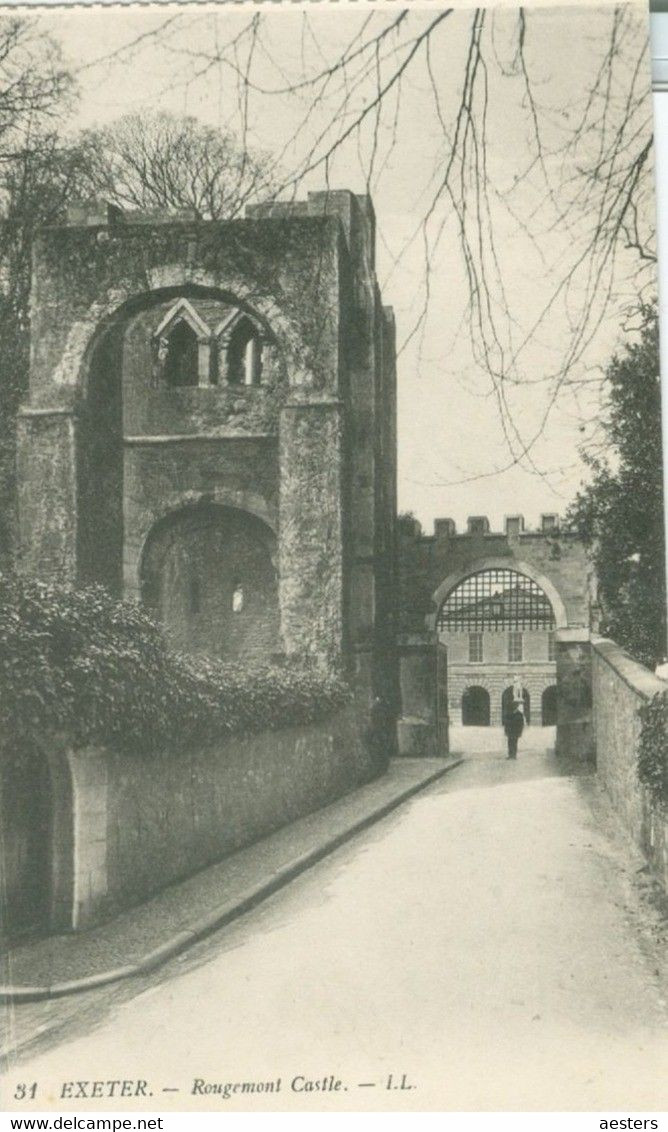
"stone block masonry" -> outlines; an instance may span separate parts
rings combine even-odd
[[[658,692],[665,692],[667,685],[630,657],[614,642],[599,637],[593,639],[591,649],[593,708],[593,729],[596,751],[597,773],[627,831],[648,860],[654,873],[668,894],[668,812],[656,802],[638,778],[637,759],[640,724],[637,710]]]
[[[35,251],[32,284],[32,344],[29,401],[22,409],[19,436],[21,567],[43,578],[102,584],[116,594],[146,602],[184,650],[234,658],[288,651],[354,667],[361,649],[368,652],[370,701],[395,695],[392,609],[395,571],[396,447],[395,339],[392,311],[382,305],[374,265],[375,219],[370,199],[345,191],[310,194],[306,201],[254,207],[243,220],[206,222],[169,218],[149,220],[98,210],[41,232]],[[220,552],[226,529],[245,520],[244,547],[228,561]],[[194,523],[200,531],[196,545],[188,536]]]
[[[374,264],[375,220],[371,200],[347,191],[311,193],[306,201],[256,206],[242,219],[208,222],[166,216],[149,218],[96,208],[40,232],[33,257],[29,399],[20,412],[18,439],[21,569],[35,576],[78,585],[99,583],[114,595],[144,604],[180,652],[254,663],[298,657],[347,676],[356,693],[355,713],[319,726],[244,738],[222,738],[218,748],[145,761],[127,753],[71,751],[66,759],[73,801],[59,808],[73,833],[55,849],[52,926],[80,926],[148,895],[384,771],[394,744],[398,684],[395,649],[396,385],[394,320],[380,295]]]
[[[53,847],[53,866],[59,877],[58,907],[54,927],[83,930],[151,897],[168,885],[185,878],[292,821],[315,810],[372,779],[378,772],[377,759],[358,718],[355,704],[320,722],[247,736],[231,736],[211,746],[149,756],[103,748],[71,748],[62,736],[46,740],[52,777],[68,778],[70,787],[57,800],[52,822],[59,835]]]
[[[515,685],[524,689],[525,710],[532,725],[554,725],[557,707],[557,638],[561,630],[575,626],[587,634],[595,602],[594,579],[584,546],[572,531],[560,530],[557,523],[534,531],[525,530],[520,515],[515,526],[507,522],[505,531],[491,531],[486,516],[470,516],[467,532],[458,534],[452,519],[435,519],[433,536],[423,535],[419,522],[406,515],[398,522],[398,618],[401,635],[432,634],[447,650],[448,685],[447,712],[451,723],[498,727],[503,721],[504,706]],[[403,682],[402,717],[416,718],[415,691]],[[427,692],[419,714],[425,728],[433,717],[433,696]],[[452,594],[460,616],[441,617]],[[494,613],[494,597],[499,610]]]
[[[75,433],[73,419],[69,412],[56,408],[27,410],[19,420],[17,428],[18,457],[17,475],[21,524],[23,531],[23,564],[27,571],[61,581],[71,580],[76,568],[76,515],[77,495],[75,471]],[[44,489],[48,483],[49,505],[44,507]]]

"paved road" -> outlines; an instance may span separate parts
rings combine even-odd
[[[15,1080],[39,1081],[42,1104],[68,1080],[146,1078],[153,1093],[145,1106],[269,1108],[375,1108],[653,1110],[668,1108],[668,1021],[650,923],[638,928],[638,910],[629,880],[638,862],[628,862],[592,817],[592,780],[559,774],[553,759],[535,749],[514,765],[489,748],[330,857],[252,913],[134,988],[116,988],[83,1005],[67,1040],[7,1074],[5,1099]],[[281,1078],[281,1092],[249,1095],[192,1094],[195,1083],[269,1082]],[[305,1080],[342,1082],[337,1091],[304,1091]],[[142,1098],[123,1103],[142,1108]]]

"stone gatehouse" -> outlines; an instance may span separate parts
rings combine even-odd
[[[542,515],[538,529],[526,529],[522,515],[506,517],[503,531],[492,531],[487,516],[470,516],[465,532],[457,532],[453,519],[436,519],[433,535],[424,535],[417,521],[404,517],[399,523],[399,562],[402,641],[411,642],[414,654],[421,635],[435,635],[447,654],[448,713],[451,724],[499,726],[509,700],[522,695],[526,718],[533,725],[552,725],[557,723],[557,632],[567,629],[587,631],[596,618],[594,582],[584,549],[573,532],[562,529],[557,515]]]
[[[392,657],[396,475],[395,348],[392,310],[382,305],[374,270],[375,219],[370,199],[344,191],[310,194],[306,202],[254,206],[244,220],[213,222],[123,215],[115,208],[76,209],[72,223],[43,231],[35,250],[32,295],[32,349],[29,400],[20,414],[18,448],[22,568],[43,578],[102,583],[116,594],[139,599],[155,611],[177,648],[227,657],[291,654],[348,658],[370,693],[392,695],[391,664],[377,665],[374,657]]]
[[[397,703],[395,667],[396,374],[394,316],[381,300],[374,267],[375,219],[370,198],[339,191],[312,194],[303,202],[253,207],[245,219],[216,222],[125,215],[110,207],[77,208],[69,223],[42,231],[33,260],[29,398],[17,421],[21,569],[42,579],[77,584],[102,583],[113,595],[139,601],[152,610],[177,649],[232,660],[302,659],[346,673],[355,694],[344,710],[307,725],[232,737],[210,746],[142,760],[131,750],[75,748],[66,736],[45,735],[13,762],[5,758],[0,789],[6,843],[13,846],[4,881],[18,922],[48,930],[86,927],[381,774],[392,750]]]

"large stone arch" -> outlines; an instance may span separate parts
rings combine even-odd
[[[278,573],[276,569],[276,539],[274,530],[263,520],[246,510],[204,500],[169,512],[150,528],[142,549],[138,574],[141,600],[162,623],[168,637],[176,648],[185,652],[197,652],[226,659],[270,655],[279,648]]]
[[[140,313],[180,298],[208,298],[240,307],[262,327],[267,341],[271,343],[283,381],[288,377],[282,342],[290,335],[289,325],[274,301],[253,296],[253,306],[248,300],[249,288],[242,280],[227,278],[223,281],[202,272],[186,272],[174,265],[148,271],[145,289],[133,292],[123,286],[110,289],[90,306],[86,314],[71,327],[55,381],[75,381],[78,404],[76,455],[77,499],[76,550],[77,573],[82,582],[100,581],[115,593],[135,593],[138,546],[124,544],[123,448],[125,391],[123,372],[123,345],[125,329]],[[232,498],[219,501],[257,513],[263,520],[276,523],[264,503]],[[174,508],[184,501],[167,501]],[[131,534],[131,542],[136,545],[136,536]]]
[[[287,366],[289,384],[295,385],[307,384],[312,376],[300,360],[299,331],[272,297],[256,293],[244,278],[227,275],[218,275],[177,264],[171,264],[148,269],[142,290],[130,284],[122,284],[108,289],[92,302],[85,313],[70,326],[62,354],[53,374],[54,385],[62,387],[74,387],[80,396],[86,397],[91,361],[98,343],[115,325],[148,306],[179,296],[213,297],[237,306],[253,317],[262,325],[269,340],[275,343]]]
[[[167,495],[156,508],[147,513],[135,539],[126,546],[124,569],[124,593],[130,598],[138,599],[140,595],[140,579],[142,559],[147,540],[152,529],[185,509],[210,504],[223,508],[234,509],[251,515],[266,525],[276,538],[278,533],[278,519],[277,508],[258,493],[248,490],[238,490],[228,486],[218,485],[206,491],[183,491]]]
[[[548,577],[535,569],[531,564],[524,561],[506,557],[482,557],[469,563],[465,567],[453,572],[442,581],[432,595],[434,609],[426,617],[426,628],[435,632],[440,607],[453,589],[467,577],[488,569],[509,569],[524,575],[536,583],[543,591],[551,603],[555,619],[555,627],[558,629],[567,627],[568,621],[565,604],[557,589]]]

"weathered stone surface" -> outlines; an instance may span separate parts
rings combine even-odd
[[[154,526],[168,517],[207,504],[242,512],[255,518],[275,532],[278,518],[278,464],[277,441],[275,437],[241,437],[232,440],[200,439],[196,437],[177,442],[141,441],[126,444],[124,452],[124,565],[125,593],[139,597],[142,555]]]
[[[448,750],[448,727],[445,688],[439,690],[439,658],[434,634],[425,633],[419,634],[400,634],[397,644],[401,714],[397,726],[398,754],[405,756],[438,757],[446,754]]]
[[[289,406],[282,412],[280,437],[280,539],[279,562],[281,616],[281,631],[286,652],[334,657],[341,654],[343,643],[343,508],[341,474],[342,464],[342,406],[339,402]]]
[[[668,812],[652,799],[647,789],[639,781],[637,771],[637,756],[640,731],[639,708],[658,692],[665,692],[666,684],[630,657],[614,642],[594,637],[591,647],[591,663],[594,707],[593,724],[596,753],[597,774],[611,798],[625,828],[649,861],[664,890],[668,893]]]
[[[556,632],[556,661],[558,694],[556,752],[558,756],[586,761],[593,758],[595,745],[592,733],[592,683],[590,633],[585,629],[564,629]]]
[[[150,305],[183,295],[245,305],[270,326],[280,343],[291,383],[300,384],[311,381],[335,391],[338,381],[338,342],[336,311],[339,229],[337,218],[283,218],[267,222],[248,220],[221,222],[165,222],[152,225],[121,225],[114,228],[65,226],[44,231],[37,248],[33,281],[33,359],[31,373],[31,400],[49,399],[54,385],[86,386],[91,341],[120,319],[126,320]]]
[[[77,498],[75,468],[75,446],[76,424],[71,412],[54,411],[41,413],[26,412],[19,417],[17,432],[18,478],[21,558],[25,569],[50,580],[69,582],[75,580],[77,567]]]
[[[362,739],[353,707],[319,724],[226,739],[213,747],[145,758],[133,753],[83,749],[69,752],[76,792],[75,817],[76,863],[75,867],[74,928],[89,925],[144,899],[168,885],[197,871],[371,779],[378,772],[371,751]],[[91,765],[103,786],[99,790],[87,775]]]
[[[252,209],[246,220],[201,223],[187,218],[126,224],[105,213],[42,233],[34,261],[30,412],[67,408],[75,412],[66,432],[26,425],[21,457],[27,473],[22,512],[26,569],[100,583],[129,598],[142,597],[142,562],[158,525],[203,506],[220,508],[223,526],[238,511],[265,525],[276,542],[271,565],[279,573],[280,605],[268,577],[258,607],[269,626],[264,638],[255,634],[258,651],[282,641],[289,652],[310,653],[336,662],[362,644],[373,658],[370,703],[379,698],[390,708],[397,702],[396,672],[393,658],[395,577],[396,439],[395,345],[392,312],[381,304],[374,268],[375,221],[370,200],[344,191],[311,195],[307,201]],[[154,607],[179,609],[176,637],[183,643],[211,649],[214,630],[197,636],[198,578],[187,577],[185,543],[176,569],[172,542],[161,574],[153,561],[154,589],[172,592],[179,576],[180,593]],[[236,326],[245,324],[259,345],[241,369],[230,353]],[[179,326],[182,355],[171,354],[170,335]],[[193,616],[186,630],[183,612],[190,599]],[[43,475],[45,462],[55,463],[56,476]]]

